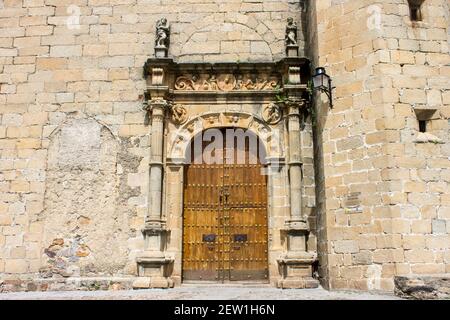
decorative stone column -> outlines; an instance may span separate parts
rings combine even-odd
[[[318,281],[312,277],[313,272],[312,265],[317,260],[317,254],[314,252],[308,252],[307,239],[310,230],[307,218],[303,215],[302,192],[303,183],[302,166],[301,122],[304,114],[307,102],[303,97],[304,89],[300,82],[299,68],[292,65],[289,69],[289,83],[284,87],[287,98],[285,105],[287,110],[288,126],[289,160],[288,158],[290,193],[290,218],[286,222],[285,227],[282,231],[284,237],[286,241],[286,253],[277,260],[281,270],[282,278],[278,283],[278,287],[283,288],[313,288],[318,287]]]
[[[164,73],[164,69],[159,67],[151,68],[151,86],[148,87],[148,92],[151,98],[146,109],[149,113],[149,117],[151,120],[151,143],[149,167],[149,177],[148,212],[145,221],[145,225],[142,231],[145,241],[145,251],[137,257],[138,273],[139,277],[134,284],[134,288],[164,288],[173,287],[173,282],[169,277],[169,267],[173,262],[173,258],[166,256],[165,252],[166,248],[167,236],[169,232],[166,228],[165,222],[162,218],[162,197],[164,166],[163,160],[164,140],[164,124],[167,111],[170,107],[171,103],[166,98],[168,91],[168,87],[163,85]]]

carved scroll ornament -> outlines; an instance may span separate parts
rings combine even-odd
[[[254,78],[250,75],[220,74],[222,75],[184,75],[177,78],[175,82],[175,90],[184,91],[221,91],[225,92],[232,91],[261,91],[276,90],[280,84],[280,79],[276,76],[267,75]]]

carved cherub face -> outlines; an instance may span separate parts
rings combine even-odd
[[[167,19],[166,18],[162,18],[161,21],[163,25],[166,25],[167,23]]]
[[[290,16],[287,20],[288,24],[291,25],[293,24],[293,18],[291,17]]]

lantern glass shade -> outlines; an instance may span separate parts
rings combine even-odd
[[[313,84],[315,89],[322,90],[328,90],[329,84],[329,77],[326,73],[325,68],[321,67],[319,67],[318,69],[317,67],[313,78]]]

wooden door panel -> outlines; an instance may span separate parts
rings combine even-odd
[[[268,280],[267,237],[267,191],[266,176],[261,174],[263,166],[259,164],[237,164],[235,165],[225,166],[224,188],[228,188],[230,192],[228,200],[223,206],[228,210],[229,214],[230,264],[230,280],[234,281],[247,280]]]
[[[230,214],[230,280],[264,280],[268,278],[267,241],[267,217],[265,208],[231,208]]]
[[[219,246],[219,225],[218,221],[219,215],[219,198],[221,186],[223,168],[220,166],[190,165],[186,170],[184,194],[183,239],[183,278],[186,280],[217,280],[220,259]]]

